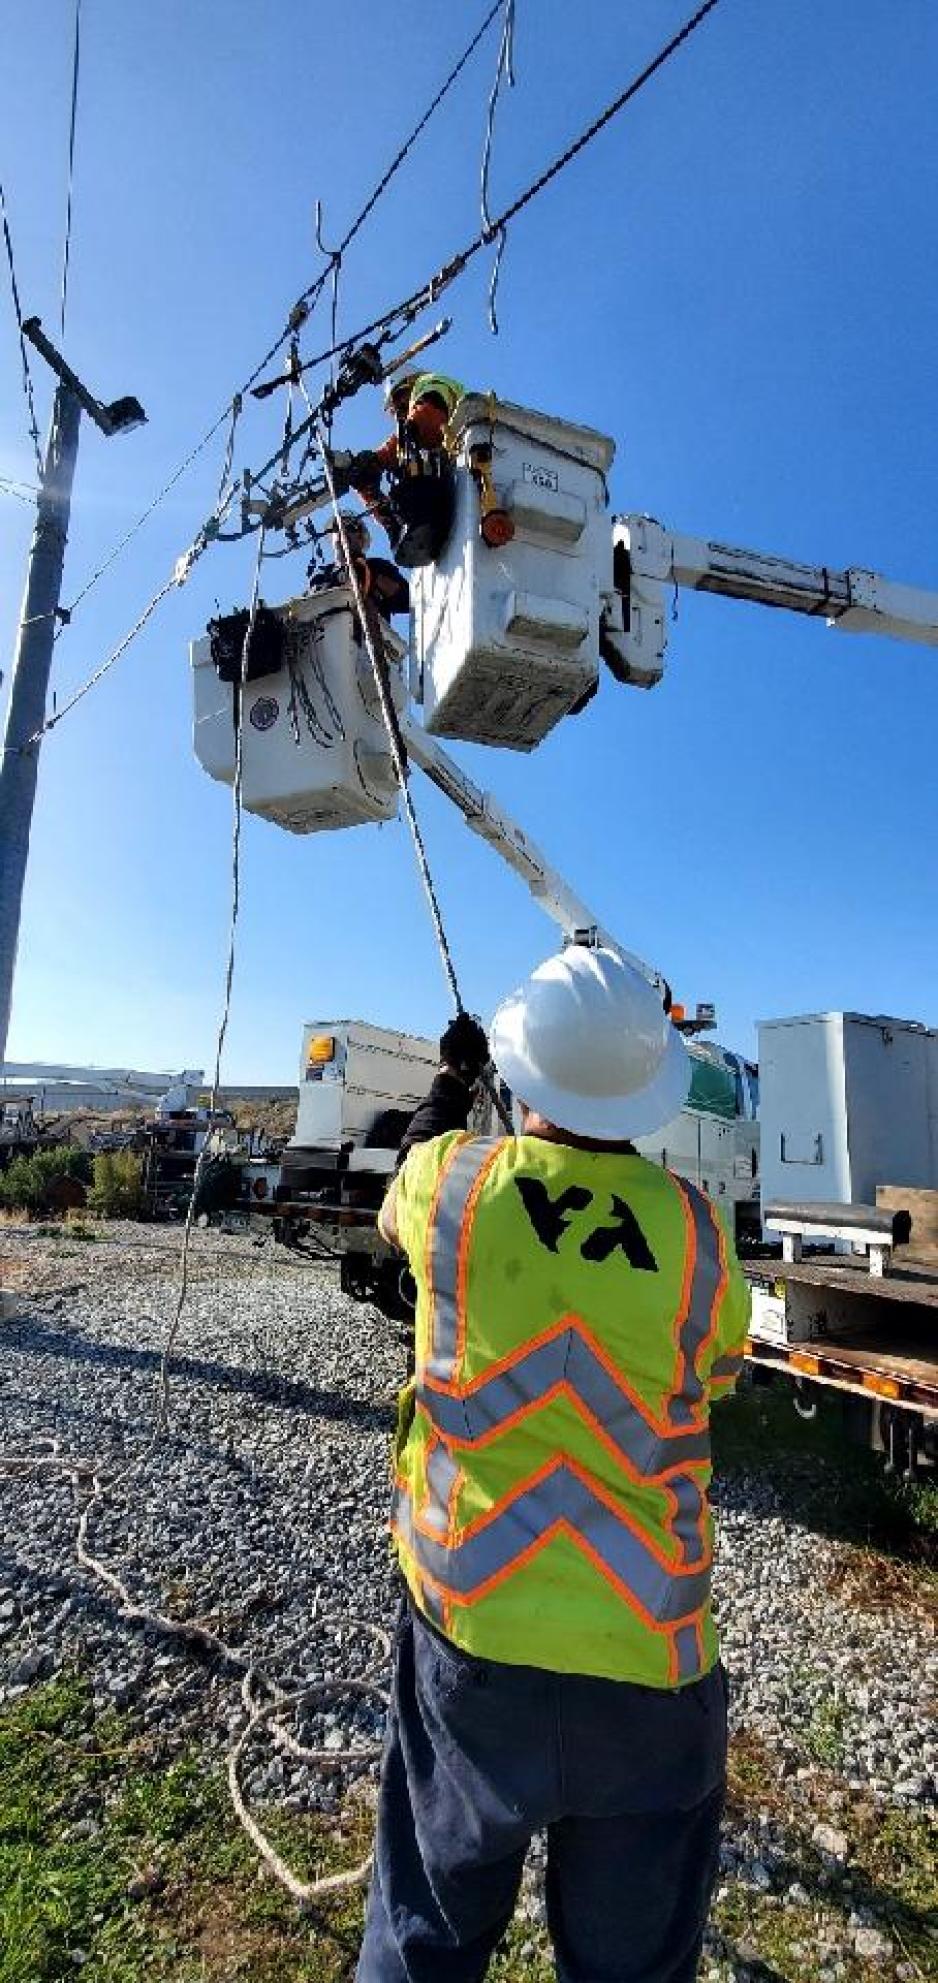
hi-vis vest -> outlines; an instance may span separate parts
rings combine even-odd
[[[414,1411],[397,1455],[392,1527],[403,1572],[418,1608],[459,1647],[493,1660],[673,1687],[693,1681],[713,1665],[718,1651],[710,1606],[711,1553],[709,1403],[736,1383],[748,1322],[748,1292],[720,1219],[700,1190],[637,1156],[583,1151],[527,1136],[491,1142],[452,1133],[412,1150],[397,1181],[394,1219],[418,1286]]]

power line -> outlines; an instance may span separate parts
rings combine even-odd
[[[429,122],[456,82],[500,10],[504,0],[494,0],[476,32],[440,86],[432,100],[395,155],[347,231],[338,248],[331,253],[327,266],[297,300],[283,330],[212,424],[126,533],[92,574],[68,609],[71,614],[113,564],[229,417],[235,405],[249,390],[286,341],[308,320],[334,269],[336,259],[343,256],[373,211]],[[24,363],[28,372],[24,342],[21,335]],[[335,343],[336,351],[344,347]]]
[[[579,154],[638,94],[691,36],[718,4],[720,0],[705,0],[697,10],[607,107],[509,206],[491,220],[468,245],[449,260],[425,283],[397,305],[386,310],[345,338],[336,349],[344,350],[365,340],[373,333],[383,331],[393,323],[402,327],[438,299],[482,248],[490,244]],[[336,355],[331,347],[304,361],[304,369],[313,369]]]
[[[29,432],[33,443],[39,481],[43,478],[43,463],[30,367],[23,329],[23,321],[12,240],[3,185],[0,180],[0,211],[8,264],[13,302],[18,331],[21,356],[23,388],[27,407]]]
[[[18,500],[34,508],[39,491],[28,484],[18,482],[0,475],[0,492]]]
[[[88,579],[76,596],[68,610],[69,618],[140,530],[232,414],[235,404],[233,400],[222,412],[120,540]]]
[[[425,286],[336,346],[303,363],[303,372],[364,340],[371,331],[386,331],[389,324],[398,319],[408,320],[433,300],[460,275],[470,260],[505,228],[598,134],[637,95],[715,9],[719,0],[706,0],[639,73],[570,146],[462,251],[443,267]],[[179,570],[188,558],[190,565],[216,534],[222,505],[218,505],[171,579],[159,590],[124,640],[53,718],[19,748],[27,748],[66,714],[110,670],[174,584],[180,583]],[[227,406],[166,487],[170,488],[234,409],[234,401]],[[316,413],[312,413],[290,436],[284,436],[288,449],[316,427]],[[326,269],[319,281],[323,286],[331,270]],[[247,385],[257,378],[261,366],[257,367]],[[164,491],[143,515],[150,514]],[[139,528],[139,521],[124,541]]]
[[[505,0],[505,11],[495,77],[488,104],[486,128],[481,166],[480,207],[483,229],[488,230],[492,225],[489,207],[489,178],[497,108],[503,80],[510,89],[515,85],[514,60],[515,0]],[[489,322],[492,333],[497,335],[496,295],[506,237],[503,227],[498,235],[489,293]]]
[[[67,182],[66,214],[61,285],[60,328],[63,339],[65,331],[72,219],[74,165],[80,53],[81,0],[75,0],[73,54]]]

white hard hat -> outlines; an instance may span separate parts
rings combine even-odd
[[[664,1011],[661,996],[645,977],[612,949],[574,945],[545,961],[497,1010],[489,1036],[495,1068],[517,1098],[552,1123],[577,1135],[615,1142],[654,1132],[679,1113],[688,1093],[691,1069],[684,1042]]]

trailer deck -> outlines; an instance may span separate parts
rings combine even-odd
[[[775,1341],[754,1333],[746,1347],[752,1364],[817,1379],[840,1390],[885,1399],[938,1419],[938,1273],[912,1262],[879,1277],[870,1273],[865,1262],[841,1255],[816,1254],[797,1261],[765,1260],[744,1263],[744,1271],[753,1289],[768,1297],[787,1326]]]

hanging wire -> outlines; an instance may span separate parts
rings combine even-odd
[[[334,521],[374,676],[391,755],[412,840],[420,878],[428,904],[443,968],[457,1013],[465,1010],[423,836],[408,784],[406,749],[391,691],[384,641],[378,617],[364,596],[347,535],[346,520],[340,509],[331,463],[323,431],[318,424],[313,429],[332,506]]]
[[[75,0],[73,55],[67,179],[66,214],[61,286],[60,329],[64,340],[66,317],[72,219],[75,145],[80,55],[81,0]]]
[[[3,184],[0,180],[0,211],[9,272],[12,296],[18,331],[21,356],[23,389],[27,408],[28,426],[34,450],[38,477],[41,485],[44,469],[35,404],[32,378],[23,327],[23,319],[20,301],[12,239]]]
[[[715,9],[720,0],[704,0],[701,6],[578,138],[561,153],[492,223],[488,236],[482,233],[423,286],[407,299],[346,338],[338,349],[345,350],[363,341],[372,331],[382,332],[382,342],[389,340],[391,322],[406,322],[437,298],[496,232],[507,225],[544,190],[627,104],[631,102]],[[174,583],[182,583],[178,570],[157,595],[120,646],[58,713],[59,721],[115,663]],[[200,532],[180,566],[193,561],[218,533],[219,510]],[[230,414],[231,401],[166,487],[171,487]],[[335,354],[332,348],[303,363],[303,372],[329,360]],[[316,430],[312,417],[295,429],[294,442]],[[49,727],[48,723],[23,745],[8,748],[28,748]],[[89,591],[91,580],[78,599]],[[151,513],[160,496],[145,514]],[[256,379],[262,366],[251,376]],[[282,445],[273,461],[282,453]]]
[[[345,337],[337,348],[345,352],[377,333],[382,333],[382,342],[397,334],[424,309],[432,305],[463,272],[469,262],[521,213],[647,85],[716,8],[720,0],[704,0],[695,12],[607,107],[508,207],[492,219],[491,225],[441,267],[427,282],[400,301]],[[306,370],[326,363],[334,354],[331,346],[303,362]]]
[[[483,230],[492,233],[492,222],[489,206],[489,180],[493,140],[498,102],[503,82],[510,88],[515,87],[514,59],[515,0],[506,0],[502,33],[494,81],[488,104],[486,129],[481,168],[480,205]],[[496,301],[498,284],[506,240],[506,229],[502,226],[498,229],[496,250],[490,282],[488,302],[489,325],[493,334],[498,335]]]
[[[332,273],[332,262],[297,299],[281,333],[255,366],[236,393],[127,532],[113,548],[78,593],[69,612],[74,612],[139,532],[230,416],[232,404],[246,394],[291,336],[308,320]],[[382,175],[345,234],[337,252],[341,257],[356,238],[434,115],[455,84],[501,9],[504,0],[494,0],[473,36]],[[29,373],[25,344],[21,334],[20,340],[26,380]],[[41,475],[42,465],[36,427],[37,461]],[[340,348],[334,327],[331,342],[337,352]],[[22,321],[17,302],[17,321]]]

